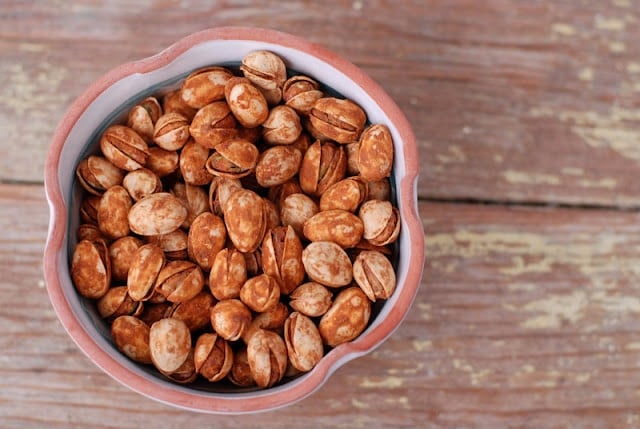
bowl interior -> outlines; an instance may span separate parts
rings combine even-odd
[[[319,370],[320,365],[310,372],[271,389],[238,391],[238,387],[219,383],[213,386],[205,383],[183,386],[167,381],[152,368],[132,362],[115,348],[108,327],[98,314],[93,303],[80,297],[76,292],[70,277],[69,263],[77,238],[77,228],[80,222],[78,206],[83,193],[75,178],[75,169],[80,160],[98,150],[98,138],[109,124],[124,122],[129,109],[146,96],[163,94],[178,87],[181,81],[193,70],[210,65],[221,65],[236,69],[241,58],[251,51],[261,49],[270,50],[282,57],[290,71],[308,75],[325,85],[327,90],[351,99],[364,108],[370,123],[384,123],[389,127],[395,143],[395,156],[392,181],[393,189],[407,174],[404,145],[416,142],[405,142],[398,128],[372,95],[338,68],[306,51],[279,44],[252,40],[205,40],[185,50],[160,67],[143,72],[130,73],[116,81],[88,103],[68,133],[60,153],[57,177],[67,216],[62,248],[56,261],[59,284],[70,309],[78,323],[95,342],[98,348],[123,368],[168,390],[209,397],[233,392],[233,397],[238,399],[268,395],[302,383],[316,371],[324,371],[323,380],[344,362],[369,351],[372,347],[362,348],[355,347],[347,353],[341,353],[332,358],[338,348],[331,351],[323,359],[331,362]],[[387,320],[391,312],[398,311],[396,306],[409,273],[412,244],[406,217],[402,216],[402,231],[397,243],[396,271],[398,288],[391,298],[375,307],[375,317],[360,338],[364,338]],[[413,183],[413,195],[409,198],[397,198],[395,202],[402,213],[416,212],[415,183]],[[373,346],[379,345],[397,326],[393,326],[384,336],[375,340]],[[413,294],[407,303],[403,297],[403,306],[410,304]]]

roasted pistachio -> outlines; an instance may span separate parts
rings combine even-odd
[[[154,172],[158,176],[162,178],[171,174],[177,170],[179,165],[179,154],[175,151],[167,151],[157,146],[153,146],[148,149],[149,155],[145,167]]]
[[[115,239],[123,237],[129,234],[130,230],[130,226],[127,218],[132,206],[130,195],[123,186],[117,185],[108,189],[102,196],[97,207],[97,216],[98,226],[101,232],[110,239]]]
[[[143,167],[147,161],[148,155],[148,147],[144,139],[131,128],[121,125],[113,125],[105,130],[100,140],[100,147],[105,158],[117,167],[123,170],[130,171]]]
[[[187,216],[187,210],[184,206],[174,195],[164,192],[149,195],[134,204],[128,212],[128,223],[130,228],[134,233],[145,236],[165,234],[175,231],[183,223]]]
[[[285,198],[280,207],[280,218],[283,225],[291,225],[299,238],[304,236],[303,230],[305,222],[319,212],[318,204],[310,197],[303,193],[294,193]]]
[[[130,172],[124,177],[122,184],[134,201],[137,201],[149,195],[162,191],[162,183],[159,176],[152,171],[146,168],[141,168]]]
[[[76,170],[76,175],[81,185],[89,192],[94,195],[100,195],[106,190],[113,186],[121,184],[124,176],[124,171],[120,169],[103,157],[92,155],[81,161]]]
[[[334,209],[319,212],[304,223],[303,230],[304,236],[311,241],[331,241],[345,248],[353,247],[361,240],[364,229],[362,222],[359,217],[348,211],[339,209]]]
[[[205,333],[198,337],[194,350],[194,359],[196,371],[209,381],[214,382],[223,379],[231,370],[233,363],[233,353],[231,347],[225,339],[214,333]]]
[[[264,208],[262,198],[254,192],[247,189],[239,189],[230,196],[227,201],[224,208],[224,219],[229,238],[236,248],[242,252],[252,252],[256,250],[262,241],[266,227],[266,212]]]
[[[239,296],[240,290],[247,278],[247,272],[245,258],[242,253],[235,249],[231,249],[225,248],[217,253],[213,262],[209,276],[209,287],[214,297],[219,300],[235,298]]]
[[[247,343],[247,356],[252,376],[258,386],[264,388],[270,387],[279,382],[283,377],[286,371],[287,363],[287,352],[285,344],[282,338],[277,334],[271,331],[264,330],[260,330],[253,334]]]
[[[360,106],[348,99],[341,99],[330,97],[317,99],[310,112],[309,118],[315,129],[328,138],[339,143],[350,143],[358,140],[366,122],[366,115]]]
[[[273,105],[279,103],[282,97],[282,88],[286,78],[286,66],[280,57],[270,51],[258,50],[247,54],[243,59],[240,68],[244,75],[248,79],[263,92],[268,103]]]
[[[284,226],[270,229],[266,234],[262,247],[262,268],[266,274],[270,275],[278,282],[281,294],[287,295],[303,282],[305,274],[305,269],[303,265],[302,258],[303,250],[301,241],[291,226]]]
[[[142,244],[140,240],[132,236],[125,236],[114,241],[109,247],[109,255],[111,263],[112,279],[118,281],[126,281],[127,279],[129,269],[133,255]]]
[[[188,358],[191,351],[191,337],[190,332],[186,324],[181,320],[170,318],[166,318],[153,323],[150,328],[149,333],[149,341],[151,360],[158,370],[164,373],[172,373],[180,368]]]
[[[150,243],[139,247],[134,253],[130,265],[127,278],[128,293],[135,301],[144,301],[149,299],[154,292],[153,287],[159,273],[164,266],[165,262],[165,256],[163,251],[155,244]]]
[[[247,306],[238,299],[228,299],[222,300],[215,304],[210,313],[211,324],[215,332],[228,341],[237,341],[245,332],[249,328],[252,318],[251,312]]]
[[[135,131],[148,142],[152,140],[154,127],[159,118],[162,114],[162,109],[158,100],[154,97],[147,97],[129,111],[127,125]]]
[[[224,247],[227,235],[223,220],[219,217],[210,212],[204,212],[194,219],[189,230],[188,237],[188,252],[190,259],[196,262],[204,271],[210,271],[216,256],[220,250]]]
[[[399,211],[389,201],[371,200],[364,203],[361,207],[358,214],[363,223],[364,229],[363,237],[371,243],[378,246],[383,246],[393,242],[397,239],[400,231],[400,222]]]
[[[259,156],[255,169],[255,173],[258,184],[263,187],[271,187],[282,184],[290,180],[298,173],[302,159],[302,154],[298,149],[287,146],[277,145],[264,150]]]
[[[283,86],[283,98],[286,105],[292,108],[302,115],[308,115],[315,102],[319,99],[323,97],[323,93],[319,88],[319,84],[314,80],[307,76],[297,75],[287,79]]]
[[[106,244],[103,240],[90,241],[86,240],[81,240],[76,246],[73,253],[71,263],[71,276],[76,289],[80,295],[87,298],[96,299],[100,298],[106,293],[109,288],[111,280],[111,266],[108,251]]]
[[[375,251],[361,251],[355,259],[353,266],[353,275],[355,281],[360,287],[370,300],[374,302],[378,299],[388,299],[393,293],[396,287],[396,279],[395,272],[391,263],[382,253]]]
[[[206,148],[213,149],[219,144],[228,139],[235,137],[237,133],[237,122],[230,109],[227,103],[223,101],[219,101],[207,105],[200,109],[194,117],[189,128],[190,134],[196,142]]]
[[[350,287],[343,290],[338,294],[329,310],[323,315],[319,323],[319,332],[325,344],[334,347],[340,344],[353,340],[364,331],[368,323],[371,312],[371,304],[369,300],[362,290],[358,287]]]
[[[127,286],[118,286],[116,287],[112,287],[97,301],[96,305],[98,312],[102,318],[112,322],[115,319],[120,316],[125,315],[138,316],[144,309],[142,302],[136,302],[128,295]]]
[[[123,315],[115,319],[111,327],[112,335],[117,348],[127,356],[133,360],[141,363],[148,364],[152,362],[150,346],[150,329],[148,325],[139,319],[135,317],[127,315]]]
[[[224,89],[227,82],[234,76],[229,70],[222,67],[215,66],[198,69],[184,79],[181,89],[181,95],[182,101],[192,108],[198,109],[212,102],[224,99]]]
[[[185,323],[191,332],[198,331],[208,326],[210,322],[210,311],[215,302],[213,297],[208,291],[202,291],[194,297],[188,300],[181,302],[172,304],[165,312],[165,316],[181,320]]]
[[[205,166],[208,172],[215,176],[220,176],[230,178],[239,178],[244,177],[250,174],[254,171],[259,156],[259,152],[255,145],[248,141],[237,139],[229,139],[217,145],[214,151],[207,160]]]
[[[182,149],[179,160],[179,168],[185,183],[192,185],[206,185],[210,183],[213,177],[207,170],[205,166],[209,155],[209,150],[203,146],[190,140],[185,145]]]
[[[157,145],[163,149],[171,151],[181,149],[188,140],[190,136],[189,130],[190,122],[185,116],[175,112],[169,112],[160,117],[156,122],[153,134],[153,140]]]
[[[155,292],[165,297],[167,301],[174,303],[184,302],[193,298],[198,295],[205,285],[205,281],[203,273],[198,265],[190,261],[177,260],[175,261],[169,261],[158,274],[155,284]]]
[[[330,186],[321,196],[319,205],[321,211],[336,209],[340,209],[355,212],[362,203],[366,200],[368,192],[367,183],[359,177],[348,177]]]
[[[287,351],[290,363],[297,369],[304,372],[309,371],[318,363],[323,356],[323,342],[317,327],[311,319],[301,313],[293,312],[289,316],[285,322],[284,333],[284,337]]]
[[[377,181],[390,176],[393,165],[394,155],[394,148],[391,134],[387,126],[382,124],[375,124],[365,129],[360,138],[358,154],[358,163],[360,174],[366,181]]]
[[[297,287],[289,296],[290,300],[289,305],[296,311],[310,317],[315,317],[322,316],[330,308],[332,301],[332,293],[324,286],[315,282],[307,282]]]
[[[240,300],[252,310],[259,313],[274,307],[279,302],[280,294],[280,289],[276,280],[272,277],[266,274],[261,274],[247,280],[242,287],[239,294]]]
[[[270,110],[266,119],[263,124],[263,137],[264,141],[270,144],[291,144],[300,136],[302,129],[299,117],[295,110],[285,105],[279,105]]]
[[[243,127],[250,128],[254,128],[262,124],[267,118],[269,114],[269,110],[267,102],[261,91],[246,78],[234,77],[229,80],[225,87],[225,98],[230,109],[237,120]]]

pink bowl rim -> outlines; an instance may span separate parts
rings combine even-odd
[[[50,300],[63,326],[81,350],[98,366],[113,378],[135,391],[157,401],[189,410],[221,414],[235,414],[265,411],[289,405],[306,397],[318,389],[335,370],[348,361],[372,350],[383,342],[400,324],[408,312],[421,282],[424,257],[424,235],[417,209],[416,194],[419,160],[415,136],[408,121],[398,106],[383,89],[354,64],[322,47],[297,36],[275,30],[250,27],[218,27],[205,30],[186,36],[156,55],[116,67],[92,83],[70,106],[54,133],[45,163],[45,190],[50,208],[49,230],[43,260],[45,279]],[[403,201],[401,216],[405,221],[410,239],[410,258],[406,280],[394,307],[383,322],[354,341],[334,348],[305,378],[303,382],[287,384],[278,389],[267,389],[248,396],[228,394],[210,395],[195,391],[191,393],[162,386],[125,368],[99,347],[75,317],[70,305],[65,297],[56,266],[63,247],[67,222],[67,214],[58,177],[58,167],[63,146],[74,125],[91,102],[114,83],[132,74],[149,72],[166,65],[193,46],[212,40],[236,40],[266,42],[298,50],[314,56],[331,65],[362,87],[377,103],[396,127],[403,142],[406,174],[397,185],[398,199]]]

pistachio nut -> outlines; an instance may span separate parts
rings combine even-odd
[[[266,213],[262,198],[254,192],[247,189],[239,189],[228,198],[224,208],[224,219],[228,235],[234,246],[241,252],[253,252],[258,248],[264,236],[266,227]]]
[[[162,191],[162,183],[159,176],[149,169],[145,168],[141,168],[127,173],[123,180],[122,185],[127,191],[134,201],[138,201],[144,197]]]
[[[165,312],[165,317],[169,317],[181,320],[185,323],[191,332],[196,332],[208,326],[210,322],[210,311],[215,303],[213,296],[208,291],[202,291],[194,297],[185,301],[177,303],[173,303]]]
[[[314,104],[318,99],[323,97],[323,93],[319,88],[319,83],[307,76],[299,75],[289,77],[283,86],[283,99],[286,105],[292,108],[301,115],[308,115],[310,112]]]
[[[252,315],[250,310],[243,302],[238,299],[226,299],[220,301],[213,306],[210,313],[211,324],[215,332],[228,341],[235,341],[241,338],[251,323],[252,319]]]
[[[237,139],[229,139],[217,145],[214,151],[207,160],[205,166],[208,172],[215,176],[220,176],[230,178],[240,178],[251,174],[255,169],[259,154],[257,147],[249,141]]]
[[[289,296],[290,299],[289,304],[291,308],[298,312],[310,317],[315,317],[322,316],[330,308],[332,301],[332,293],[324,286],[315,282],[307,282],[297,287]]]
[[[387,126],[383,124],[376,124],[370,126],[364,130],[360,138],[358,154],[358,163],[360,174],[366,181],[377,181],[390,176],[393,165],[394,155],[394,148],[391,134]]]
[[[172,373],[180,368],[188,358],[192,350],[191,345],[191,334],[186,324],[181,320],[170,318],[164,318],[152,324],[149,331],[149,342],[151,359],[156,368],[163,373]]]
[[[181,87],[181,96],[184,103],[193,108],[199,109],[212,102],[224,99],[224,89],[226,84],[233,76],[231,71],[222,67],[213,66],[200,69],[195,71],[185,78]]]
[[[190,140],[185,145],[180,152],[179,165],[180,171],[185,183],[198,186],[210,184],[213,176],[208,172],[205,166],[209,155],[209,150],[203,146]]]
[[[133,107],[128,113],[127,126],[131,128],[135,131],[148,142],[152,141],[154,127],[158,119],[162,114],[162,109],[158,100],[154,97],[147,97],[138,104]]]
[[[241,288],[239,296],[241,301],[248,307],[255,312],[261,313],[273,307],[279,302],[280,296],[280,289],[276,280],[267,274],[262,273],[247,280]]]
[[[109,288],[106,294],[101,297],[96,303],[96,307],[100,316],[110,322],[123,315],[127,315],[136,316],[140,315],[144,308],[143,303],[134,301],[128,294],[126,286],[119,286]]]
[[[264,129],[262,133],[264,141],[270,144],[292,144],[300,135],[302,131],[302,126],[298,115],[295,110],[288,106],[284,105],[279,105],[274,107],[268,112],[268,116],[262,125]]]
[[[136,317],[127,315],[123,315],[116,318],[111,325],[111,333],[117,348],[124,354],[132,360],[145,364],[149,364],[153,361],[151,360],[150,339],[150,329],[148,325]]]
[[[162,97],[162,108],[164,113],[168,113],[173,112],[178,113],[185,117],[190,121],[192,120],[196,113],[197,109],[191,107],[184,102],[182,99],[181,89],[177,89],[169,92]]]
[[[196,371],[206,379],[211,382],[222,380],[231,370],[233,363],[233,353],[231,347],[225,339],[214,333],[204,333],[198,337],[194,350],[194,359]]]
[[[175,112],[168,112],[161,116],[157,121],[154,128],[153,137],[153,141],[160,147],[165,150],[172,151],[181,149],[188,140],[190,136],[189,130],[190,126],[190,121],[184,116]]]
[[[360,287],[370,300],[374,302],[378,299],[388,299],[393,293],[396,287],[396,279],[395,272],[391,263],[388,258],[381,253],[376,251],[369,251],[363,250],[356,256],[353,266],[353,275],[355,281]]]
[[[290,363],[297,369],[304,372],[309,371],[318,363],[323,356],[323,342],[317,327],[309,317],[297,312],[292,312],[286,320],[284,328],[284,338]]]
[[[355,212],[362,203],[366,200],[368,191],[367,183],[359,177],[348,177],[330,186],[321,196],[319,206],[322,211],[337,209],[346,210],[350,212]]]
[[[283,225],[288,225],[292,226],[294,230],[299,237],[303,237],[303,230],[305,222],[319,212],[319,208],[315,201],[305,194],[303,193],[294,193],[285,198],[280,207],[280,218]]]
[[[147,161],[148,155],[148,146],[142,137],[131,128],[121,125],[112,125],[105,130],[100,140],[100,147],[104,157],[117,167],[123,170],[130,171],[143,167]]]
[[[338,345],[352,340],[359,336],[367,326],[371,312],[371,302],[359,287],[355,286],[343,290],[337,295],[332,305],[329,309],[322,317],[318,325],[319,331],[324,343],[329,346],[334,347]]]
[[[304,236],[311,241],[331,241],[345,248],[353,247],[361,240],[364,229],[362,222],[359,217],[348,211],[339,209],[321,211],[305,222],[303,228]]]
[[[202,271],[198,265],[190,261],[181,260],[167,261],[167,263],[158,274],[155,285],[155,292],[165,297],[167,301],[175,303],[188,301],[198,295],[205,285],[205,279]]]
[[[347,99],[341,99],[330,97],[325,97],[317,100],[313,106],[310,112],[309,118],[315,129],[328,138],[339,143],[350,143],[358,140],[362,132],[367,119],[365,113],[362,108],[352,101]]]
[[[394,242],[398,237],[400,230],[400,218],[398,209],[393,206],[389,201],[371,200],[362,204],[358,214],[363,223],[364,227],[363,237],[371,243],[377,246],[383,246]]]
[[[258,313],[253,319],[247,330],[242,334],[242,340],[247,344],[251,337],[255,333],[262,330],[269,330],[282,333],[283,331],[285,321],[289,314],[289,308],[283,303],[279,301],[276,305],[261,313]]]
[[[302,261],[306,272],[310,279],[329,287],[339,287],[348,285],[352,280],[352,264],[346,252],[336,243],[328,241],[316,241],[308,245],[302,252]]]
[[[302,193],[302,190],[296,178],[293,178],[279,185],[274,186],[269,188],[268,193],[268,198],[275,203],[277,207],[281,208],[284,200],[290,195],[296,193]]]
[[[189,128],[190,134],[196,142],[206,148],[212,149],[224,141],[236,136],[237,132],[237,122],[228,105],[225,101],[219,101],[207,105],[200,109],[194,117]]]
[[[224,247],[226,240],[226,231],[224,221],[219,217],[210,212],[203,212],[195,218],[188,232],[188,254],[190,259],[198,264],[204,271],[210,271],[216,256],[220,250]]]
[[[266,100],[261,91],[246,78],[236,77],[232,77],[227,83],[225,87],[225,98],[230,109],[237,120],[243,127],[250,128],[254,128],[259,126],[266,120],[269,113],[269,108]]]
[[[276,333],[268,330],[259,330],[250,337],[247,346],[247,355],[252,377],[258,386],[264,388],[271,387],[280,381],[283,377],[286,371],[288,358],[285,343],[281,337]]]
[[[148,149],[149,155],[145,167],[154,172],[158,177],[162,178],[171,174],[177,170],[179,166],[179,154],[175,151],[167,151],[157,146],[153,146]]]
[[[255,173],[257,181],[260,186],[269,188],[274,186],[283,184],[291,179],[298,173],[302,159],[302,154],[298,149],[287,146],[278,145],[265,149],[259,156],[255,169]]]
[[[127,218],[132,205],[130,196],[126,189],[122,186],[116,185],[105,191],[101,198],[97,207],[97,216],[98,226],[101,232],[107,237],[111,239],[116,239],[128,235],[130,231],[129,223]]]
[[[163,251],[168,259],[176,260],[177,259],[187,259],[188,255],[188,238],[187,233],[180,229],[178,229],[169,233],[148,237],[148,242],[158,245]]]
[[[303,255],[302,243],[291,226],[283,226],[270,229],[266,234],[262,246],[262,268],[265,273],[273,277],[279,285],[281,295],[287,295],[303,282],[305,274],[305,269],[302,262],[302,253]]]
[[[308,149],[305,153],[300,168],[299,175],[300,185],[303,191],[308,194],[314,196],[321,196],[330,186],[344,178],[346,171],[346,156],[343,146],[337,146],[330,142],[325,142],[316,141]]]
[[[143,198],[134,204],[128,212],[128,221],[131,231],[137,234],[145,236],[150,236],[170,233],[171,232],[177,230],[187,217],[187,210],[177,197],[169,193],[163,192],[155,193]]]
[[[73,253],[71,263],[71,276],[76,289],[81,296],[93,299],[99,299],[106,293],[109,288],[111,281],[111,266],[107,247],[104,240],[88,241],[90,240],[80,240],[76,246]]]
[[[207,192],[201,186],[186,184],[188,183],[176,182],[170,192],[177,197],[187,209],[187,216],[185,220],[181,225],[182,228],[190,228],[193,221],[201,214],[209,210],[209,204]]]
[[[217,253],[213,261],[209,276],[209,287],[214,297],[219,300],[237,298],[243,285],[247,278],[247,272],[245,258],[242,253],[235,249],[224,248]]]
[[[212,180],[209,189],[209,206],[211,211],[218,216],[223,216],[224,214],[223,208],[230,195],[237,190],[242,188],[242,185],[239,179],[231,179],[219,176],[215,176]]]
[[[157,277],[165,263],[165,255],[161,248],[155,244],[149,243],[139,247],[134,253],[131,261],[128,273],[127,280],[128,294],[136,301],[145,301],[150,298],[154,291],[154,286]]]
[[[347,176],[358,176],[360,173],[358,162],[358,154],[360,145],[358,141],[346,144],[344,144],[347,158]]]
[[[282,59],[274,53],[263,50],[259,50],[248,53],[243,59],[240,68],[244,76],[263,92],[268,103],[273,105],[279,103],[282,97],[282,89],[283,85],[286,80],[286,67]]]
[[[235,352],[232,367],[230,372],[228,375],[228,379],[235,385],[242,387],[249,387],[255,385],[255,381],[251,374],[251,370],[249,365],[246,347]]]
[[[76,174],[79,182],[85,190],[94,195],[100,195],[106,190],[113,186],[121,184],[124,176],[124,172],[102,156],[92,155],[81,161],[76,170]]]
[[[130,265],[133,255],[136,251],[143,243],[135,237],[131,236],[126,236],[118,239],[109,245],[109,255],[111,263],[111,271],[112,279],[118,281],[126,281]]]

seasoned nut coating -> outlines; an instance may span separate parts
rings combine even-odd
[[[164,373],[172,373],[180,368],[187,359],[191,351],[191,337],[190,332],[186,324],[180,320],[170,318],[166,318],[153,323],[150,328],[149,335],[149,342],[151,359],[156,368]]]
[[[185,302],[195,297],[203,289],[205,282],[204,276],[202,271],[198,265],[190,261],[177,260],[175,261],[169,261],[158,274],[155,285],[155,292],[165,297],[167,301],[174,303]]]
[[[143,167],[147,161],[148,155],[148,147],[144,139],[131,128],[121,125],[113,125],[105,130],[100,140],[100,147],[105,158],[117,167],[123,170],[131,171]]]
[[[149,169],[145,168],[141,168],[130,172],[124,177],[122,184],[134,201],[138,201],[143,198],[154,193],[161,192],[162,190],[162,183],[159,176]]]
[[[329,139],[344,144],[356,141],[358,140],[366,122],[366,115],[360,106],[350,100],[330,97],[325,97],[317,100],[311,109],[309,118],[316,130]]]
[[[187,210],[184,206],[174,195],[164,192],[149,195],[134,204],[128,212],[128,221],[130,229],[135,233],[140,235],[147,236],[166,234],[177,230],[187,217]]]
[[[229,80],[225,87],[225,98],[230,109],[237,120],[243,127],[250,128],[255,128],[262,124],[267,118],[269,114],[269,110],[267,102],[261,91],[246,78],[234,77]]]
[[[120,281],[126,282],[131,261],[135,252],[142,244],[140,240],[132,236],[125,236],[113,242],[109,247],[109,255],[111,263],[112,280]]]
[[[354,279],[370,300],[374,302],[378,299],[388,299],[392,294],[396,287],[396,279],[395,272],[391,263],[383,254],[377,251],[369,251],[363,250],[357,256],[353,265]]]
[[[294,109],[284,105],[279,105],[270,110],[267,118],[263,124],[263,138],[266,143],[273,144],[292,144],[301,135],[302,129],[299,116]]]
[[[238,299],[228,299],[222,300],[215,304],[210,313],[211,324],[215,332],[228,341],[236,341],[242,336],[249,327],[252,317],[250,310]]]
[[[394,153],[394,148],[391,134],[388,128],[382,124],[376,124],[367,128],[361,135],[360,140],[358,154],[358,163],[360,174],[366,181],[377,181],[390,176],[393,165]]]
[[[348,285],[352,280],[352,266],[348,256],[345,252],[338,244],[327,241],[317,241],[310,244],[302,251],[302,260],[306,272],[310,279],[329,287],[339,287]]]
[[[303,282],[305,271],[302,260],[303,249],[301,241],[291,226],[271,228],[265,235],[264,241],[262,245],[262,267],[265,273],[271,276],[278,282],[281,294],[287,295]]]
[[[71,263],[71,276],[76,289],[80,295],[87,298],[96,299],[100,298],[106,293],[109,288],[111,280],[111,266],[109,258],[107,246],[103,240],[90,241],[88,240],[81,240],[76,246],[73,253]]]
[[[115,319],[111,327],[111,333],[117,348],[128,357],[137,362],[148,364],[152,363],[150,347],[150,329],[148,325],[137,318],[132,316],[124,315]]]
[[[294,109],[301,115],[308,115],[315,102],[319,99],[323,97],[323,92],[319,88],[319,84],[314,80],[307,76],[297,75],[290,78],[283,84],[283,98],[286,105]]]
[[[204,333],[197,339],[194,351],[194,361],[196,371],[209,381],[214,382],[223,379],[231,370],[233,363],[233,354],[230,344],[219,335],[211,333]]]
[[[358,214],[363,223],[364,227],[363,237],[372,244],[378,246],[383,246],[394,242],[398,237],[400,230],[400,218],[398,209],[392,205],[389,201],[371,200],[364,203],[361,207]]]
[[[195,71],[185,78],[180,91],[181,97],[183,102],[192,108],[199,109],[212,102],[224,99],[224,89],[227,81],[233,77],[231,71],[222,67],[213,66],[200,69]]]
[[[350,287],[341,291],[335,299],[331,307],[322,317],[319,324],[319,332],[325,344],[332,347],[353,340],[364,331],[368,323],[371,312],[371,305],[369,300],[362,290],[358,287]]]
[[[287,362],[287,353],[285,344],[282,338],[277,334],[271,331],[264,330],[260,330],[251,336],[247,345],[247,356],[252,376],[258,386],[264,388],[271,387],[280,381],[286,372]]]
[[[284,338],[290,363],[297,369],[304,372],[309,371],[319,362],[323,355],[323,342],[317,327],[311,319],[301,313],[293,312],[289,316],[285,322],[284,333]]]

